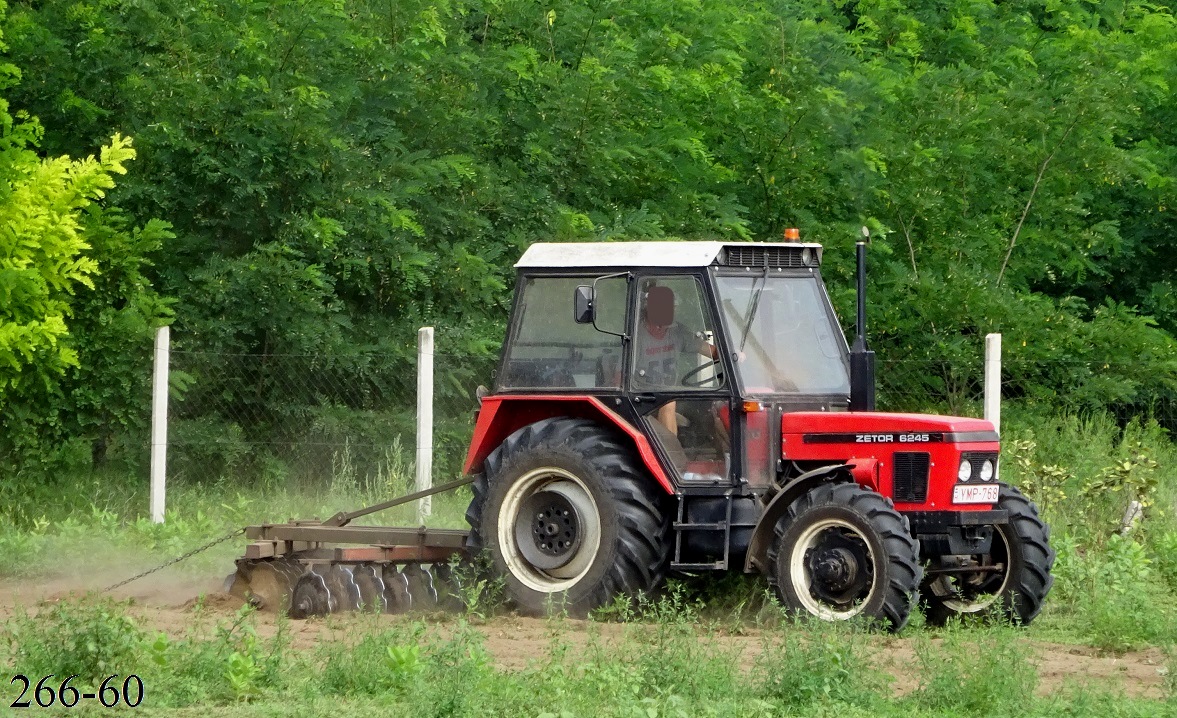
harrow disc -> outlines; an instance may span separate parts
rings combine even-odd
[[[323,576],[312,569],[303,575],[294,587],[288,613],[291,618],[298,619],[327,615],[332,612],[337,603],[331,593]]]
[[[381,569],[371,564],[360,564],[353,569],[353,577],[359,593],[359,606],[360,610],[376,612],[386,612],[387,604],[387,599],[385,595],[385,587]]]
[[[411,599],[410,608],[414,610],[426,610],[436,607],[438,600],[438,594],[434,584],[433,578],[427,567],[421,564],[407,564],[401,571],[407,583]]]
[[[432,573],[438,596],[438,606],[446,610],[459,611],[466,609],[462,591],[463,587],[461,577],[450,564],[434,564]]]
[[[264,610],[278,611],[290,605],[289,601],[293,587],[303,572],[303,566],[294,560],[266,560],[239,561],[237,571],[232,577],[228,592],[233,595]]]
[[[386,609],[387,613],[403,613],[409,611],[413,605],[408,580],[400,570],[393,564],[384,564],[381,570],[385,587]]]
[[[360,607],[360,597],[359,588],[355,581],[352,566],[340,564],[333,564],[326,568],[325,575],[326,583],[336,603],[332,608],[332,612],[357,611]]]

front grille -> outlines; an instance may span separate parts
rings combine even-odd
[[[994,476],[997,474],[996,470],[999,454],[996,452],[966,452],[962,454],[962,459],[970,462],[972,469],[970,480],[979,480],[981,467],[986,460],[992,461],[995,469]]]
[[[726,266],[733,266],[781,268],[801,268],[805,266],[802,256],[803,247],[746,247],[735,245],[728,245],[726,249]]]
[[[894,501],[899,502],[921,503],[926,501],[930,463],[930,454],[925,452],[898,452],[893,455],[894,464],[893,469],[893,481]]]

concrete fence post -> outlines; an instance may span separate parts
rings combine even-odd
[[[984,385],[984,418],[992,422],[996,430],[1000,433],[1001,409],[1001,342],[1002,336],[999,332],[986,335],[985,342]]]
[[[416,481],[416,491],[432,488],[433,428],[434,354],[434,329],[430,327],[421,327],[418,334],[417,416]],[[418,499],[417,514],[417,524],[424,524],[425,518],[431,515],[431,497]]]
[[[163,523],[165,514],[168,392],[170,327],[164,326],[157,329],[154,348],[151,427],[150,510],[152,523]]]
[[[996,431],[1000,433],[1001,411],[1001,340],[1002,336],[999,332],[986,335],[985,344],[984,387],[984,418],[992,422]],[[998,481],[1000,470],[1000,462],[998,462],[993,479]]]

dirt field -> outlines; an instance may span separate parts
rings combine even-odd
[[[1131,697],[1162,698],[1166,656],[1156,648],[1119,655],[1103,655],[1089,647],[1028,639],[1039,674],[1038,694],[1049,695],[1071,683],[1110,688]],[[116,597],[133,599],[132,612],[144,627],[178,637],[198,620],[216,622],[232,615],[241,604],[237,599],[221,592],[221,579],[181,579],[164,577],[144,579],[115,592]],[[476,625],[486,637],[486,648],[503,670],[518,669],[546,654],[552,640],[551,622],[505,615]],[[18,606],[32,607],[39,601],[54,600],[111,583],[124,576],[90,576],[84,581],[59,579],[38,584],[0,582],[0,619],[6,618]],[[877,665],[895,676],[893,687],[898,696],[917,687],[919,678],[913,671],[917,638],[880,636],[871,639],[877,644]],[[742,664],[752,666],[766,639],[765,631],[750,627],[736,633],[699,627],[716,646],[733,655],[740,655]],[[336,640],[349,627],[347,616],[293,622],[293,647],[305,649],[327,640]],[[593,623],[565,620],[559,638],[575,647],[590,640],[590,631],[602,641],[619,640],[627,627],[621,624]],[[365,627],[391,625],[407,618],[396,616],[364,616]],[[259,635],[273,635],[275,616],[263,613],[256,618]],[[437,631],[447,631],[444,616],[438,623]],[[204,611],[195,610],[199,596]]]

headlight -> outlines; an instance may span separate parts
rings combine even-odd
[[[970,480],[972,473],[972,469],[971,462],[967,459],[963,459],[958,470],[958,480],[964,482]]]
[[[801,259],[803,266],[810,266],[812,259],[811,260],[812,255],[811,248],[806,247],[801,250]]]
[[[993,461],[989,460],[985,460],[981,467],[979,476],[982,481],[989,481],[994,478],[995,469]]]

